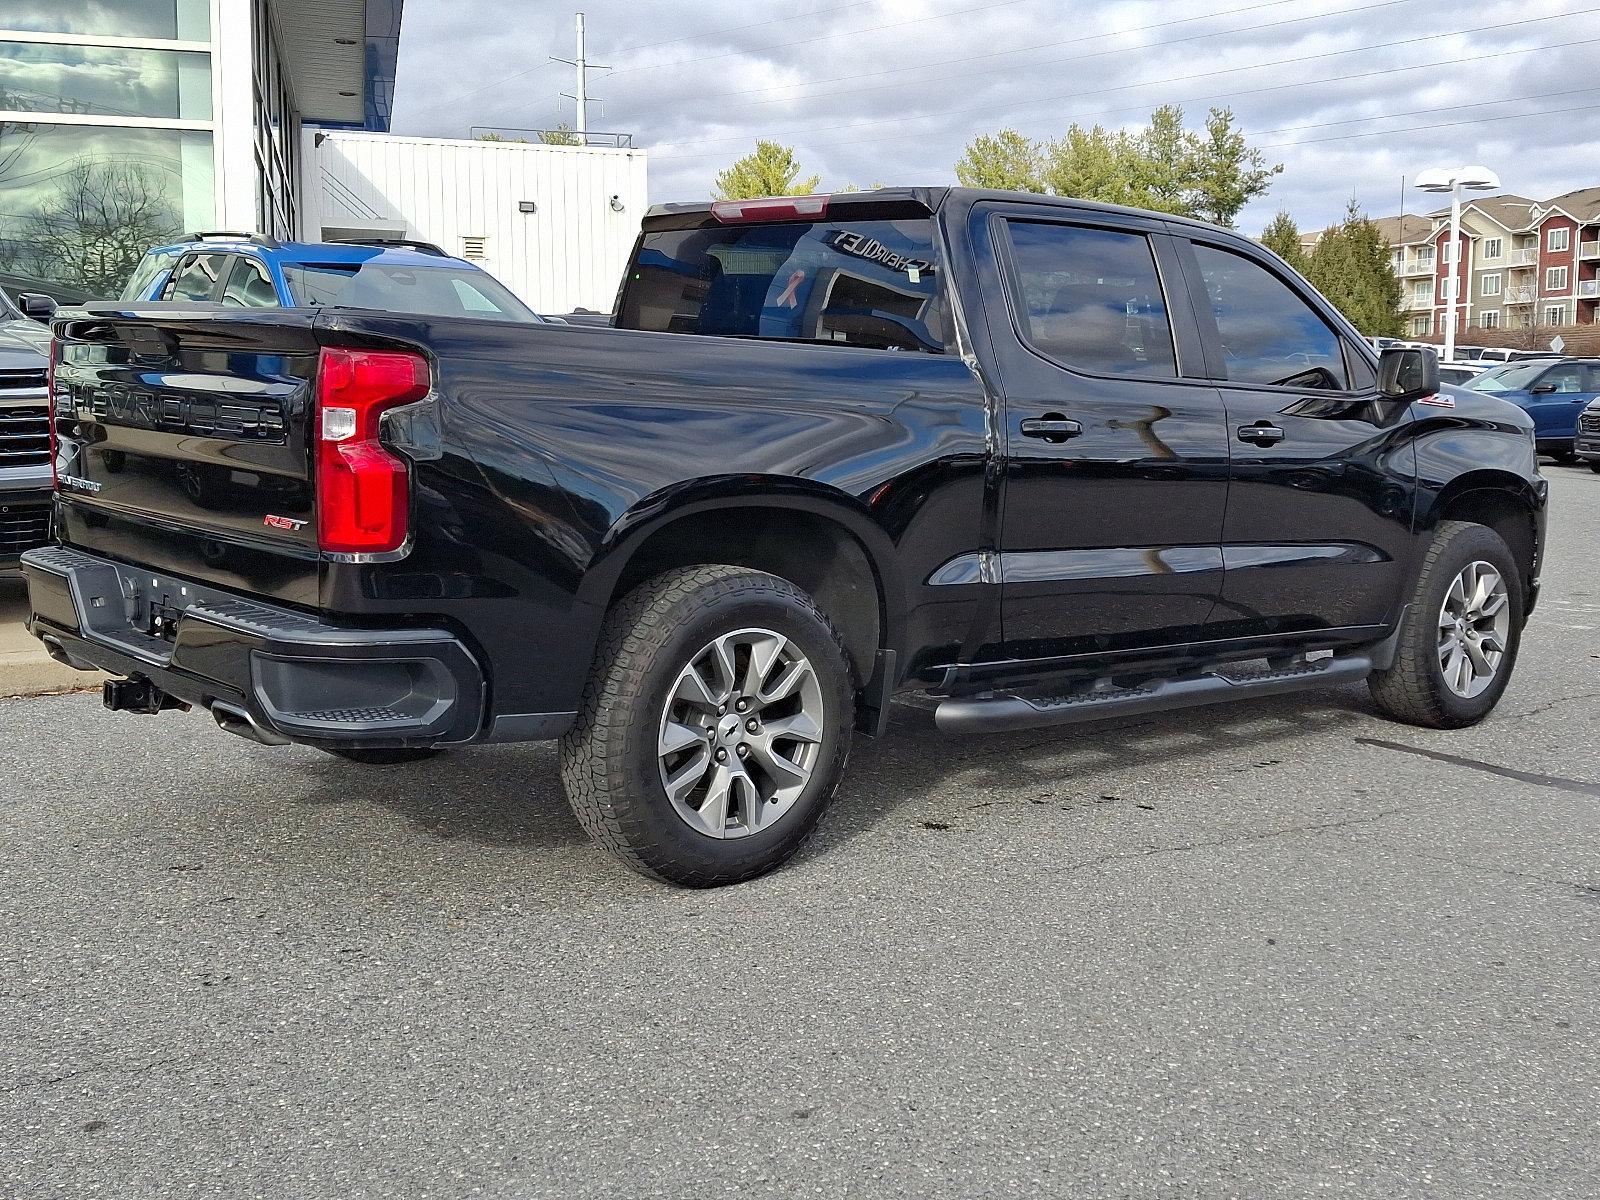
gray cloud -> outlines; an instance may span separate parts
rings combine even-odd
[[[827,0],[755,5],[727,0],[589,0],[589,58],[616,68],[590,85],[606,102],[591,109],[590,127],[631,132],[650,152],[653,199],[704,198],[716,172],[765,136],[793,145],[807,170],[821,173],[824,185],[953,182],[953,163],[972,136],[1010,126],[1038,139],[1057,136],[1070,122],[1139,125],[1157,104],[1179,102],[1197,125],[1210,105],[1230,105],[1246,132],[1286,167],[1267,197],[1246,210],[1240,225],[1253,233],[1281,206],[1308,228],[1336,220],[1352,195],[1374,215],[1397,210],[1401,181],[1427,166],[1480,161],[1497,168],[1507,189],[1542,196],[1594,183],[1600,133],[1591,118],[1600,95],[1600,40],[1600,24],[1580,0],[1471,0],[1444,9],[1429,0],[1322,0],[1274,3],[1246,0],[990,0]],[[570,69],[544,61],[550,54],[572,57],[572,13],[545,3],[513,6],[492,0],[407,0],[396,98],[395,131],[463,137],[471,125],[546,127],[572,118]],[[1431,196],[1409,194],[1409,211],[1434,208]]]

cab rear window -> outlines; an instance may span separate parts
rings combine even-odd
[[[861,347],[939,353],[948,349],[941,274],[929,219],[851,220],[739,225],[646,233],[623,289],[617,326],[647,331],[844,344]]]

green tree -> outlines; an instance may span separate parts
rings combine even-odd
[[[1401,303],[1402,287],[1392,268],[1391,248],[1354,200],[1350,201],[1344,222],[1324,232],[1309,256],[1305,271],[1311,282],[1367,336],[1399,336],[1403,330]]]
[[[1283,171],[1282,163],[1269,165],[1261,151],[1249,147],[1243,135],[1234,127],[1232,110],[1224,108],[1211,108],[1205,126],[1205,134],[1193,139],[1191,146],[1192,159],[1189,191],[1193,214],[1220,225],[1231,227],[1245,205],[1268,190],[1272,178]]]
[[[970,187],[1030,192],[1045,191],[1043,146],[1013,130],[1005,129],[994,135],[980,135],[968,144],[954,170],[961,184]]]
[[[1136,206],[1157,211],[1186,215],[1194,215],[1191,197],[1195,190],[1198,170],[1197,139],[1183,128],[1183,109],[1173,105],[1165,105],[1154,110],[1150,124],[1131,141],[1129,164],[1134,173]]]
[[[1296,224],[1288,212],[1280,210],[1266,227],[1259,241],[1302,274],[1306,271],[1307,259],[1301,241],[1301,236]]]
[[[1010,129],[973,139],[956,165],[958,179],[971,186],[1018,188],[1199,217],[1230,226],[1244,206],[1267,191],[1281,164],[1269,165],[1259,150],[1252,149],[1234,127],[1231,110],[1211,108],[1202,134],[1185,129],[1183,109],[1169,104],[1155,110],[1147,127],[1134,131],[1070,125],[1061,138],[1041,145]]]
[[[758,140],[755,152],[738,160],[716,177],[713,195],[715,199],[726,200],[750,199],[771,196],[805,195],[816,191],[821,176],[815,175],[801,179],[801,169],[792,149],[774,141]]]
[[[1043,179],[1046,191],[1056,195],[1127,205],[1138,205],[1147,195],[1141,183],[1137,147],[1125,132],[1109,132],[1097,125],[1088,131],[1073,123],[1062,138],[1047,145]]]
[[[538,135],[539,143],[547,145],[576,146],[584,145],[583,140],[567,123],[560,123],[554,129],[540,131]]]

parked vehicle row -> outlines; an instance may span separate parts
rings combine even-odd
[[[1462,385],[1473,391],[1490,395],[1516,405],[1532,417],[1538,452],[1570,464],[1576,456],[1580,415],[1600,397],[1600,358],[1546,357],[1493,366]]]
[[[42,296],[22,296],[31,311],[25,311],[0,289],[0,569],[13,568],[24,551],[48,543],[52,497],[52,481],[46,381],[50,346],[50,331],[38,318],[54,311],[54,304]]]
[[[225,730],[266,743],[298,742],[366,763],[391,763],[479,743],[561,738],[561,777],[584,828],[640,871],[688,885],[732,883],[777,866],[807,839],[835,791],[855,732],[880,733],[896,691],[913,686],[937,697],[936,721],[953,738],[1365,680],[1393,718],[1441,728],[1473,724],[1500,699],[1537,593],[1546,500],[1528,413],[1485,392],[1440,388],[1432,350],[1372,351],[1348,322],[1283,262],[1234,232],[1179,218],[1066,200],[961,189],[888,189],[828,197],[660,206],[645,219],[611,329],[333,308],[92,305],[56,321],[55,405],[61,544],[25,554],[33,631],[62,662],[112,672],[106,705],[139,714],[197,705]]]
[[[531,322],[541,319],[503,285],[473,263],[447,255],[431,243],[393,239],[331,243],[282,242],[256,234],[196,233],[174,244],[153,248],[136,267],[120,299],[127,302],[170,301],[220,304],[228,308],[340,307]]]

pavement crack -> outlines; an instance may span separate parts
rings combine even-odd
[[[1376,747],[1426,758],[1500,777],[1600,799],[1600,784],[1568,778],[1518,770],[1469,758],[1380,739],[1359,737],[1353,740],[1358,744]]]
[[[1462,859],[1394,846],[1386,846],[1393,852],[1481,873],[1528,880],[1554,887],[1574,890],[1581,898],[1590,899],[1600,902],[1600,884],[1587,883],[1547,876],[1492,864]]]
[[[115,1064],[92,1064],[48,1078],[34,1080],[0,1088],[0,1095],[36,1089],[66,1082],[83,1075],[110,1072],[117,1072],[130,1076],[139,1075],[165,1065],[180,1061],[179,1057],[170,1057],[126,1067]]]
[[[1291,836],[1319,834],[1372,823],[1405,811],[1403,806],[1328,822],[1294,825],[1239,836],[1201,840],[1147,848],[1136,852],[1106,855],[1066,865],[1069,873],[1093,868],[1121,861],[1130,861],[1173,853],[1180,853],[1206,849],[1239,846]]]
[[[1564,696],[1554,699],[1523,712],[1513,715],[1511,719],[1522,720],[1544,714],[1558,707],[1580,700],[1588,700],[1600,698],[1600,691],[1589,691]]]

